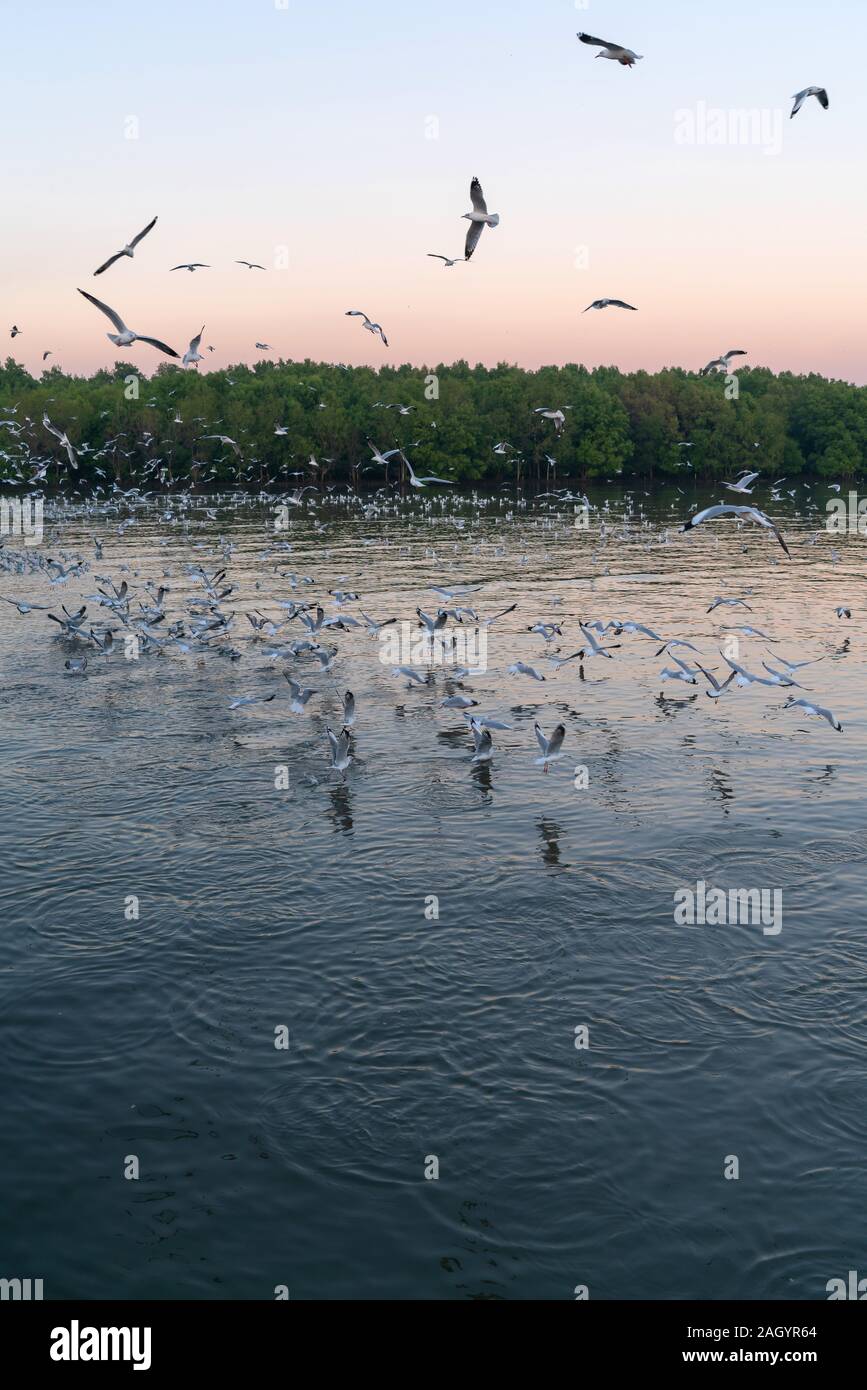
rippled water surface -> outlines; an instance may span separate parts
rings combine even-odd
[[[596,1298],[824,1298],[826,1280],[863,1266],[867,1100],[865,733],[863,539],[816,534],[818,492],[780,517],[793,560],[765,532],[720,520],[683,537],[674,527],[694,506],[687,498],[597,499],[589,531],[575,530],[573,508],[486,498],[293,509],[290,531],[275,538],[267,505],[162,504],[48,518],[43,554],[87,557],[89,571],[53,586],[44,575],[0,571],[0,595],[112,620],[89,595],[126,578],[136,607],[147,579],[167,585],[167,626],[203,591],[187,565],[226,570],[235,660],[214,650],[104,657],[92,651],[84,677],[63,669],[77,649],[45,615],[0,604],[0,975],[3,1064],[1,1276],[43,1277],[46,1297],[271,1298],[280,1284],[295,1298],[570,1298],[580,1283]],[[325,676],[308,659],[266,655],[305,635],[298,621],[258,641],[244,613],[283,617],[276,601],[323,601],[326,611],[410,619],[439,602],[428,586],[464,583],[481,618],[518,603],[488,630],[488,671],[458,685],[445,669],[429,685],[407,689],[362,628],[325,634],[339,654]],[[533,622],[560,622],[564,657],[581,647],[578,619],[636,619],[664,636],[691,640],[720,675],[724,625],[753,624],[770,640],[740,635],[740,663],[823,657],[797,677],[844,729],[785,707],[786,690],[753,685],[712,702],[699,686],[660,680],[659,642],[624,632],[614,655],[552,669]],[[697,884],[782,891],[782,932],[766,936],[759,925],[676,925],[673,894]],[[512,729],[494,732],[494,760],[475,767],[464,718],[439,702],[460,688]],[[339,725],[345,688],[359,704],[348,773],[330,772],[325,724]],[[548,734],[563,721],[566,756],[543,774],[532,727],[537,719]],[[318,691],[301,715],[290,712],[284,668]],[[546,672],[544,684],[505,671],[518,658]],[[751,610],[707,607],[716,595],[745,596]],[[274,692],[273,702],[229,710],[233,698]],[[327,589],[354,589],[362,599],[337,608]],[[738,1157],[740,1178],[723,1177],[728,1156]],[[141,1178],[123,1178],[134,1154]]]

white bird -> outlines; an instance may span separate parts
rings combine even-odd
[[[199,334],[190,341],[188,350],[183,354],[182,365],[186,366],[191,363],[196,364],[205,358],[198,352],[204,330],[204,324]]]
[[[135,248],[140,242],[152,229],[157,221],[157,216],[151,222],[117,253],[113,255],[107,260],[94,272],[94,276],[101,274],[123,256],[133,258]]]
[[[583,624],[579,623],[579,627],[586,642],[589,648],[589,652],[585,650],[584,655],[602,655],[609,659],[613,659],[610,655],[610,650],[601,646],[597,641],[595,636],[589,628]],[[612,649],[616,648],[620,644],[612,644]]]
[[[356,316],[361,317],[364,321],[362,327],[374,335],[378,334],[381,338],[384,346],[388,347],[388,341],[380,324],[371,321],[363,311],[352,310],[345,312],[345,316]]]
[[[43,418],[43,426],[60,442],[61,446],[66,449],[71,467],[77,471],[78,467],[76,455],[66,433],[53,426],[45,412]]]
[[[806,100],[811,96],[816,97],[823,109],[827,110],[829,106],[829,101],[826,89],[815,86],[811,86],[794,95],[794,106],[790,115],[790,120],[799,111]]]
[[[751,612],[753,611],[743,598],[716,596],[707,610],[707,614],[713,611],[719,606],[742,606]]]
[[[445,268],[454,266],[454,264],[463,262],[466,258],[451,258],[435,253],[426,253],[428,257],[442,260]]]
[[[423,488],[432,483],[437,483],[447,485],[453,485],[453,480],[448,480],[432,475],[421,477],[417,476],[414,471],[410,462],[400,450],[391,452],[397,452],[401,453],[401,457],[409,473],[409,480],[411,485],[415,488]]]
[[[747,355],[747,350],[729,350],[718,358],[713,360],[700,370],[699,375],[703,376],[708,374],[715,369],[722,371],[728,370],[731,358],[741,355]]]
[[[512,675],[526,675],[535,680],[541,682],[546,680],[545,676],[540,673],[533,667],[521,661],[517,661],[508,667],[508,673]]]
[[[354,693],[348,690],[344,694],[344,701],[343,724],[344,729],[350,728],[354,725],[356,716],[356,705]]]
[[[80,288],[79,293],[106,315],[118,330],[116,334],[109,333],[105,336],[117,346],[129,346],[136,341],[142,341],[153,346],[171,357],[177,358],[179,354],[161,341],[146,335],[142,335],[128,328],[118,314],[111,308]]]
[[[545,736],[537,721],[534,725],[535,734],[541,750],[542,757],[535,759],[535,765],[542,766],[546,775],[550,763],[564,756],[562,746],[566,732],[565,724],[560,723],[549,738]]]
[[[577,36],[581,42],[606,50],[596,54],[596,58],[604,58],[616,61],[625,66],[630,67],[636,62],[642,59],[643,55],[639,55],[632,50],[616,44],[593,37],[580,31]]]
[[[460,694],[456,694],[444,699],[439,704],[444,708],[465,710],[478,705],[479,701]]]
[[[543,418],[551,420],[554,423],[556,435],[561,434],[564,427],[566,418],[563,410],[544,407],[534,408],[533,413],[540,414]],[[494,452],[500,451],[495,448]]]
[[[738,478],[735,483],[724,482],[723,485],[726,489],[739,494],[746,495],[751,495],[752,491],[749,485],[760,475],[757,471],[755,472],[748,472]]]
[[[790,553],[781,532],[769,517],[754,506],[738,506],[734,504],[720,504],[706,508],[695,515],[679,528],[681,532],[689,531],[707,520],[726,515],[735,515],[756,523],[773,532],[787,556],[791,559]]]
[[[428,684],[428,674],[422,675],[413,668],[408,666],[399,666],[392,669],[392,676],[395,677],[402,675],[407,678],[408,687],[414,684]]]
[[[844,606],[840,606],[835,609],[835,614],[838,619],[851,619],[851,609]]]
[[[697,684],[695,673],[688,665],[675,656],[674,659],[677,665],[677,670],[665,667],[660,674],[661,680],[671,679],[680,681],[691,684]]]
[[[265,267],[257,263],[252,263],[246,260],[241,259],[239,260],[236,259],[235,263],[243,265],[252,270],[254,268],[264,270]]]
[[[307,703],[312,696],[317,693],[314,689],[304,688],[284,671],[284,677],[290,686],[290,709],[296,713],[303,713]]]
[[[590,310],[601,310],[610,307],[618,307],[628,310],[637,311],[636,306],[633,306],[621,300],[612,298],[603,298],[593,301],[583,312],[587,312]]]
[[[489,214],[481,186],[477,177],[473,177],[470,188],[470,195],[473,211],[462,215],[462,220],[469,220],[471,224],[467,231],[464,260],[469,261],[477,245],[485,225],[495,228],[499,223],[499,214]]]
[[[192,273],[199,268],[211,268],[207,263],[182,263],[170,269],[170,273],[177,270],[186,269]]]
[[[276,697],[274,693],[264,696],[260,696],[242,697],[234,700],[230,703],[229,708],[231,710],[248,706],[259,703],[267,703],[273,701]]]
[[[814,705],[803,699],[796,699],[790,696],[782,708],[802,707],[807,715],[814,715],[824,718],[837,731],[842,732],[842,725],[829,709]]]
[[[710,683],[712,688],[705,692],[711,699],[717,699],[721,697],[735,678],[736,673],[733,669],[723,683],[719,682],[713,673],[706,670],[700,663],[696,663],[697,667]]]
[[[492,737],[490,731],[475,719],[471,719],[470,724],[475,750],[471,763],[479,763],[490,760],[493,755]]]
[[[331,747],[332,769],[342,772],[346,770],[353,759],[349,751],[351,735],[345,728],[337,736],[330,727],[326,727],[326,733]]]

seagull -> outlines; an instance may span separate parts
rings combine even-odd
[[[405,676],[409,687],[413,684],[428,684],[428,674],[422,675],[413,668],[408,666],[400,666],[394,668],[391,673],[393,677],[401,675]]]
[[[682,639],[672,639],[657,651],[655,655],[658,657],[664,653],[669,654],[674,647],[682,647],[697,653],[699,649],[694,646],[694,644]]]
[[[252,263],[246,260],[241,259],[235,261],[235,263],[245,265],[249,269],[257,268],[263,270],[266,268],[258,263]]]
[[[676,670],[666,667],[661,671],[660,676],[661,680],[672,679],[691,684],[697,684],[695,674],[691,668],[685,663],[675,656],[674,660],[679,668]]]
[[[9,335],[13,339],[18,335],[22,333],[22,331],[17,325],[13,325]]]
[[[45,361],[49,355],[53,355],[52,350],[45,350],[42,355],[42,361]]]
[[[203,435],[198,438],[209,440],[214,439],[218,440],[225,446],[231,447],[235,453],[239,458],[242,457],[240,448],[236,442],[229,436],[222,434]]]
[[[790,115],[790,120],[799,111],[806,100],[811,96],[815,96],[823,108],[827,110],[829,106],[829,101],[827,91],[823,88],[815,86],[811,86],[794,95],[794,106]]]
[[[388,342],[380,324],[372,322],[363,311],[355,310],[345,311],[345,316],[359,316],[364,319],[362,327],[373,334],[379,334],[385,347],[388,347]]]
[[[460,262],[462,262],[467,258],[451,258],[435,253],[426,253],[428,257],[442,260],[444,263],[444,268],[451,267]]]
[[[268,703],[276,698],[275,693],[264,696],[258,696],[244,697],[233,700],[228,707],[231,710],[244,707],[259,703]]]
[[[354,725],[356,716],[356,708],[355,697],[352,691],[346,690],[344,697],[343,725],[344,729],[350,728]]]
[[[479,763],[490,760],[493,755],[492,737],[488,728],[482,726],[474,717],[470,723],[474,744],[475,751],[471,763]]]
[[[317,693],[315,689],[304,688],[284,671],[284,677],[290,686],[290,709],[296,713],[303,713],[307,703],[312,696]]]
[[[151,222],[117,253],[104,262],[93,274],[100,275],[118,260],[125,256],[133,259],[135,246],[152,230],[157,220],[157,216]]]
[[[326,727],[326,733],[331,747],[332,769],[342,772],[348,769],[350,762],[354,760],[349,752],[351,735],[345,727],[338,736],[330,727]]]
[[[604,49],[604,52],[597,53],[596,58],[604,58],[616,61],[625,66],[630,67],[634,65],[636,61],[642,60],[643,55],[639,55],[633,51],[622,46],[599,39],[582,32],[578,32],[577,36],[581,42]]]
[[[713,611],[719,606],[742,606],[751,612],[753,611],[743,598],[728,597],[716,596],[707,610],[707,614]]]
[[[720,683],[713,674],[702,667],[700,663],[696,663],[697,667],[710,683],[712,688],[705,692],[711,699],[717,699],[721,697],[734,679],[736,674],[733,669],[723,683]]]
[[[533,413],[540,414],[543,418],[551,420],[554,423],[556,435],[561,434],[564,427],[566,418],[564,412],[560,409],[553,409],[545,407],[534,408]],[[499,446],[494,451],[499,452]]]
[[[584,655],[601,655],[611,659],[609,648],[604,648],[600,646],[591,630],[583,624],[579,623],[579,627],[585,640],[588,644],[589,648],[589,653],[585,650]],[[612,644],[616,647],[620,644]]]
[[[190,341],[188,350],[183,354],[182,365],[186,366],[191,363],[196,364],[205,358],[198,352],[204,330],[204,324],[199,334]]]
[[[767,677],[758,676],[748,671],[730,658],[721,653],[728,666],[736,677],[736,683],[740,688],[755,683],[768,686],[787,685],[797,685],[798,683],[791,679],[777,674]]]
[[[844,606],[840,606],[835,609],[835,616],[839,619],[851,619],[851,609]]]
[[[430,483],[437,483],[447,485],[453,485],[453,480],[448,480],[432,475],[423,477],[419,477],[415,474],[411,464],[406,457],[402,455],[403,461],[409,472],[409,478],[411,486],[418,489],[426,487]]]
[[[271,345],[257,341],[254,345],[256,349],[264,351],[268,351],[272,350]]]
[[[533,667],[521,661],[517,661],[508,667],[508,673],[512,675],[526,675],[539,682],[545,681],[546,677],[540,673]]]
[[[499,214],[489,214],[481,186],[477,177],[473,177],[470,188],[470,195],[473,211],[462,215],[462,220],[469,220],[472,225],[468,228],[465,245],[465,260],[469,261],[477,245],[485,225],[492,227],[499,225]]]
[[[543,770],[547,774],[550,762],[557,760],[563,756],[562,746],[566,732],[565,724],[560,723],[549,738],[545,736],[537,721],[534,725],[535,734],[541,750],[542,757],[535,759],[535,765],[543,766]]]
[[[783,708],[802,707],[807,715],[814,715],[824,718],[837,731],[842,732],[842,726],[829,709],[814,705],[803,699],[799,699],[789,696]]]
[[[682,532],[688,531],[699,525],[704,521],[724,515],[737,515],[754,522],[773,532],[787,556],[792,559],[782,534],[770,518],[754,506],[739,506],[732,504],[719,504],[707,508],[695,515],[678,529]]]
[[[78,657],[73,657],[65,661],[65,669],[72,674],[84,674],[88,664],[86,655]]]
[[[465,710],[478,705],[479,701],[460,694],[455,694],[439,702],[442,708]]]
[[[718,358],[713,360],[700,370],[699,375],[703,376],[709,374],[712,370],[717,369],[723,371],[728,370],[731,358],[741,355],[747,355],[747,350],[730,350]]]
[[[739,477],[735,483],[724,482],[723,485],[726,489],[743,495],[751,495],[752,491],[749,485],[759,476],[759,472],[749,472]]]
[[[200,268],[210,268],[210,266],[205,263],[183,263],[171,268],[171,272],[182,269],[186,269],[191,273]]]
[[[48,611],[48,607],[43,605],[33,604],[26,601],[16,601],[0,595],[0,599],[17,608],[19,614],[25,615],[35,610],[44,611]]]
[[[124,347],[129,346],[136,341],[143,341],[172,357],[177,358],[179,354],[170,347],[158,340],[145,335],[141,335],[126,327],[119,315],[111,308],[80,288],[78,292],[108,317],[118,330],[117,334],[108,333],[106,336],[118,347]]]
[[[61,445],[66,449],[71,467],[77,471],[78,465],[75,452],[65,432],[59,430],[52,425],[46,413],[44,413],[43,420],[43,425],[53,436],[57,438]]]
[[[629,304],[622,300],[610,298],[603,298],[593,301],[583,312],[587,312],[590,310],[601,310],[610,307],[618,307],[628,310],[637,311],[636,307]]]

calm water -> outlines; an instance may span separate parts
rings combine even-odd
[[[2,1276],[43,1277],[46,1298],[268,1298],[284,1283],[293,1298],[568,1299],[585,1283],[592,1298],[824,1298],[827,1280],[865,1267],[867,1084],[865,781],[863,539],[805,541],[822,523],[798,505],[784,524],[793,561],[764,533],[719,521],[684,538],[672,530],[692,500],[634,497],[624,535],[622,500],[582,533],[548,503],[520,510],[500,498],[462,506],[435,498],[364,516],[357,506],[292,516],[291,552],[276,551],[265,506],[125,508],[100,516],[69,512],[41,553],[87,556],[91,571],[54,588],[44,575],[0,574],[0,595],[75,610],[103,577],[168,584],[168,624],[202,591],[184,564],[228,569],[238,663],[214,652],[91,659],[85,678],[63,671],[72,649],[42,612],[0,611],[0,988],[2,992]],[[363,630],[327,634],[340,651],[331,674],[265,657],[243,613],[281,614],[274,600],[327,598],[327,588],[357,589],[366,613],[407,618],[437,604],[428,584],[481,584],[470,600],[483,616],[519,604],[488,632],[488,672],[463,686],[513,729],[494,733],[494,761],[475,768],[463,718],[438,706],[453,681],[406,690]],[[720,673],[721,625],[753,623],[789,657],[825,656],[799,676],[845,730],[783,708],[786,691],[753,686],[712,702],[697,688],[659,680],[658,643],[625,634],[614,657],[548,670],[534,621],[563,623],[562,655],[580,647],[577,620],[618,616],[694,642]],[[782,890],[783,927],[674,925],[673,894],[697,883]],[[324,724],[339,725],[344,688],[358,697],[352,768],[329,774]],[[566,723],[566,756],[543,775],[532,725]],[[320,692],[300,716],[289,711],[284,665]],[[740,660],[755,672],[773,644],[743,636]],[[548,671],[546,684],[505,674],[517,657]],[[274,702],[230,711],[233,697],[276,691]],[[717,594],[745,595],[752,610],[707,607]],[[294,591],[274,567],[315,579]],[[723,1178],[727,1155],[739,1158],[739,1180]],[[439,1158],[439,1179],[424,1179],[426,1155]],[[129,1155],[140,1160],[139,1181],[122,1176]],[[274,789],[276,766],[288,767],[289,790]],[[130,894],[140,899],[139,921],[123,915]],[[590,1049],[574,1047],[579,1026],[589,1026]],[[280,638],[305,636],[297,621]]]

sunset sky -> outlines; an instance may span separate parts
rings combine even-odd
[[[110,325],[74,291],[79,285],[115,307],[133,329],[162,338],[181,352],[204,322],[210,367],[257,359],[255,340],[268,342],[276,356],[374,364],[509,360],[526,366],[569,361],[653,370],[673,363],[695,368],[729,347],[747,348],[751,364],[867,381],[864,149],[867,109],[861,54],[867,34],[865,0],[731,0],[719,6],[687,0],[516,1],[306,4],[268,0],[156,0],[130,5],[31,1],[5,10],[1,105],[6,135],[1,293],[8,352],[37,372],[46,348],[66,370],[87,373],[122,356],[150,372],[162,359],[145,344],[118,352],[104,337]],[[477,175],[501,226],[485,230],[472,262],[447,269],[424,253],[462,254],[471,176]],[[646,55],[632,70],[596,58],[575,36],[581,28]],[[159,222],[135,255],[94,280],[92,271],[158,213]],[[830,111],[812,101],[790,122],[791,94],[811,83],[829,88]],[[343,313],[359,307],[385,326],[389,349]],[[580,313],[601,295],[625,298],[640,312]],[[209,270],[167,272],[186,259],[210,262]],[[232,264],[239,257],[262,262],[265,274]]]

